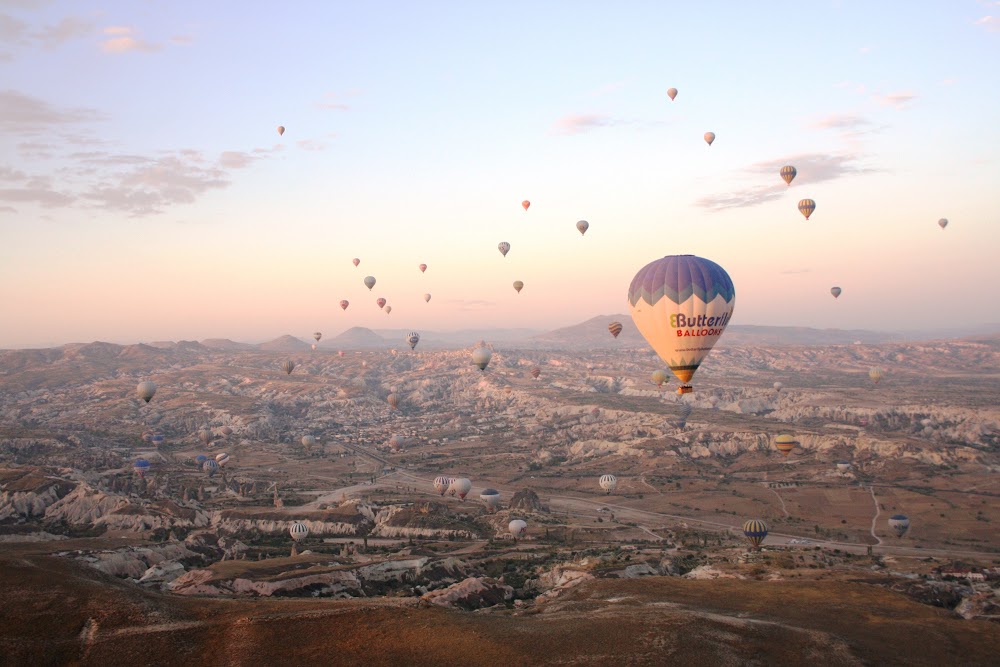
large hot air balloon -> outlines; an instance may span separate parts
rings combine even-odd
[[[621,323],[617,321],[613,321],[608,325],[608,329],[611,334],[615,339],[622,332],[623,328]]]
[[[668,377],[665,371],[658,369],[651,374],[651,379],[658,387],[662,387],[663,384],[668,381]]]
[[[314,332],[313,336],[316,341],[319,342],[322,337],[322,333],[320,332]]]
[[[398,409],[399,399],[398,395],[395,393],[390,393],[387,397],[387,402],[392,409]]]
[[[691,255],[665,256],[649,263],[636,274],[629,288],[628,297],[632,319],[645,339],[683,384],[677,391],[681,394],[692,392],[690,381],[700,365],[724,331],[733,313],[735,301],[735,289],[729,276],[721,266],[709,260]]]
[[[284,370],[288,376],[293,372],[296,365],[292,360],[288,359],[283,362],[282,366],[282,370]]]
[[[433,485],[434,489],[442,496],[444,496],[452,482],[451,478],[444,476],[439,476],[434,480]]]
[[[376,279],[372,276],[368,276],[364,278],[364,283],[369,290],[373,290],[372,289],[376,283]]]
[[[427,267],[428,266],[424,263],[420,263],[418,268],[422,272],[420,273],[424,273],[426,271]]]
[[[472,482],[467,478],[459,478],[453,481],[453,488],[460,499],[464,500],[472,487]]]
[[[680,408],[679,411],[678,428],[684,429],[686,425],[687,420],[690,416],[692,412],[692,407],[686,403],[683,403]]]
[[[489,511],[493,512],[499,509],[501,502],[501,495],[499,491],[495,489],[489,488],[483,490],[480,495],[481,500],[483,501]]]
[[[523,537],[526,533],[528,527],[526,522],[520,519],[516,519],[509,522],[508,529],[513,539],[517,540]]]
[[[780,392],[783,387],[783,383],[779,381],[777,381],[773,383],[773,387],[776,392]]]
[[[589,223],[585,220],[581,220],[576,223],[576,228],[583,236],[589,228]]]
[[[387,302],[385,298],[379,297],[381,298],[377,298],[376,302],[379,308],[384,308]]]
[[[202,463],[202,469],[210,478],[215,476],[219,469],[219,465],[214,459],[208,458]]]
[[[532,376],[534,379],[538,379],[541,373],[541,369],[538,367],[533,367],[530,372]]]
[[[523,200],[521,204],[524,210],[527,211],[531,204],[529,200]]]
[[[136,388],[136,391],[140,399],[141,399],[148,404],[155,394],[157,389],[157,386],[154,382],[146,380],[139,383]]]
[[[149,471],[151,465],[149,461],[145,459],[139,458],[134,462],[133,467],[134,471],[138,474],[140,478],[144,478],[145,474]]]
[[[744,522],[743,529],[744,534],[747,539],[755,549],[759,549],[761,544],[768,534],[768,529],[766,525],[762,520],[754,519]]]
[[[678,89],[672,87],[667,90],[667,94],[671,101],[674,101],[678,93]]]
[[[415,332],[410,332],[406,338],[406,340],[410,346],[411,350],[415,348],[418,343],[420,339],[419,333]]]
[[[870,368],[869,373],[870,378],[876,385],[880,382],[884,375],[884,371],[879,367],[875,366]]]
[[[513,282],[513,287],[518,294],[523,288],[524,284],[521,280],[517,280]]]
[[[608,494],[610,494],[617,488],[617,478],[611,474],[604,474],[599,479],[599,487]]]
[[[509,252],[511,246],[508,242],[504,241],[498,244],[498,248],[501,254],[504,256]]]
[[[789,185],[793,181],[797,174],[797,171],[795,167],[790,165],[786,165],[781,168],[779,173],[782,179]]]
[[[896,532],[897,536],[901,538],[908,530],[910,523],[907,515],[897,514],[891,516],[888,520],[889,526]]]
[[[340,306],[345,312],[349,305],[349,301],[347,300],[341,300],[340,302]]]
[[[292,539],[296,542],[303,540],[309,535],[309,529],[303,522],[294,522],[289,529],[289,533]]]
[[[938,222],[939,227],[943,230],[944,229],[948,226],[949,222],[946,218],[940,218]]]
[[[787,457],[800,444],[793,435],[787,434],[779,434],[774,440],[774,445],[783,456]]]
[[[360,263],[361,260],[358,258],[354,258],[353,257],[352,262],[355,267],[358,267]]]
[[[230,456],[226,453],[223,452],[216,455],[215,459],[217,463],[220,467],[224,467],[230,460]]]
[[[430,293],[426,293],[425,292],[424,297],[425,302],[429,302],[431,299],[431,295]]]
[[[280,137],[283,135],[285,131],[285,127],[281,125],[280,125],[278,126],[277,127],[277,131]]]
[[[811,199],[801,199],[798,204],[798,209],[804,216],[807,221],[810,217],[814,211],[816,207],[815,202]]]
[[[716,137],[715,132],[706,132],[704,135],[704,139],[710,147],[714,141]]]
[[[211,430],[207,428],[203,428],[199,430],[198,435],[199,439],[207,446],[212,442],[213,438],[213,434]]]
[[[488,347],[482,346],[475,349],[472,354],[473,362],[482,372],[488,365],[492,357],[492,352]]]
[[[839,298],[840,294],[842,293],[842,289],[838,286],[835,286],[830,289],[830,293],[835,297],[833,298]]]
[[[312,435],[303,435],[300,441],[303,447],[307,450],[309,450],[316,445],[318,441],[316,437]]]

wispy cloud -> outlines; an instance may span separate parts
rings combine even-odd
[[[219,162],[220,166],[229,169],[240,169],[248,166],[258,159],[258,157],[242,151],[225,151],[220,155]]]
[[[0,131],[8,131],[14,133],[26,133],[51,130],[54,126],[75,124],[105,120],[104,114],[93,109],[85,108],[58,109],[43,100],[12,90],[0,91]]]
[[[135,51],[149,53],[161,50],[164,45],[156,43],[149,42],[139,36],[132,28],[124,26],[111,26],[104,28],[103,33],[108,37],[100,42],[100,47],[103,52],[117,54]]]
[[[726,193],[708,195],[697,200],[695,205],[711,210],[722,210],[734,208],[744,208],[759,205],[780,198],[785,190],[785,185],[768,185],[770,186],[754,187]]]
[[[898,110],[906,109],[910,102],[916,99],[917,95],[911,92],[908,91],[904,92],[891,93],[886,95],[880,95],[873,96],[876,102],[882,106],[890,106]]]
[[[44,48],[51,49],[55,48],[70,40],[87,36],[94,32],[95,26],[89,21],[75,17],[66,17],[56,24],[51,26],[47,26],[34,35]]]
[[[297,140],[296,145],[303,150],[316,151],[321,151],[328,147],[326,143],[318,140],[310,139]]]
[[[855,130],[872,126],[871,121],[857,114],[843,113],[833,113],[812,123],[809,127],[821,129],[848,129]]]
[[[584,132],[600,127],[608,126],[615,123],[607,114],[569,114],[557,120],[553,126],[552,131],[557,134],[572,135]]]
[[[1000,32],[1000,18],[990,15],[986,15],[976,21],[974,25],[983,26],[988,32]]]
[[[169,40],[171,44],[182,46],[189,45],[193,43],[194,41],[193,37],[186,35],[175,35],[177,36],[172,36]]]

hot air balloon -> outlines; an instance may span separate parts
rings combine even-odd
[[[148,444],[152,442],[152,432],[150,431],[145,431],[141,436],[141,440],[146,443]]]
[[[637,273],[629,287],[628,298],[632,319],[645,339],[683,384],[677,391],[681,394],[692,392],[690,381],[700,365],[724,331],[733,313],[735,301],[735,289],[729,276],[723,268],[712,261],[691,255],[665,256],[648,264]]]
[[[608,325],[608,329],[614,338],[617,338],[622,331],[623,327],[621,323],[617,321],[613,321]]]
[[[467,478],[459,478],[453,481],[453,488],[460,499],[464,500],[472,487],[472,482]]]
[[[891,516],[888,520],[889,525],[896,533],[899,538],[903,537],[908,530],[910,523],[907,515],[897,514]]]
[[[830,293],[835,297],[833,298],[839,298],[840,294],[842,293],[842,289],[837,286],[835,286],[830,289]]]
[[[684,429],[686,425],[686,421],[692,412],[692,407],[684,402],[680,407],[679,411],[678,428]]]
[[[314,352],[317,348],[317,345],[314,343],[315,344],[311,344],[311,348]]]
[[[141,399],[148,404],[155,394],[158,386],[153,382],[148,380],[139,383],[136,388],[136,391],[140,399]]]
[[[427,267],[427,265],[423,263],[421,263],[418,268],[423,273],[426,271]]]
[[[376,283],[376,279],[372,276],[368,276],[364,278],[364,283],[369,290],[373,288]]]
[[[309,529],[303,522],[294,522],[289,529],[289,533],[292,539],[296,542],[303,540],[309,535]]]
[[[387,397],[387,402],[392,409],[398,409],[399,399],[398,395],[395,393],[390,393]]]
[[[194,459],[196,463],[199,467],[204,463],[207,458],[205,455],[198,454]]]
[[[671,101],[674,101],[676,97],[678,92],[676,88],[671,87],[667,90],[667,94]]]
[[[754,519],[745,522],[743,526],[743,531],[745,536],[754,548],[759,550],[761,544],[768,534],[768,528],[762,520]]]
[[[152,444],[159,446],[165,442],[165,437],[162,433],[156,432],[151,437]]]
[[[520,519],[516,519],[509,522],[508,529],[513,539],[517,540],[523,537],[526,533],[528,527],[526,522]]]
[[[380,309],[385,307],[386,303],[387,303],[385,298],[379,297],[376,301],[377,304]]]
[[[386,305],[384,309],[385,314],[388,315],[392,312],[392,306],[390,305]]]
[[[483,501],[489,511],[493,512],[500,508],[501,500],[501,495],[499,491],[495,489],[489,488],[483,490],[480,495],[481,500]]]
[[[223,426],[220,430],[224,437],[228,438],[228,437],[232,435],[233,431],[232,427],[227,426]]]
[[[706,132],[704,135],[704,139],[710,147],[714,141],[716,137],[715,132]]]
[[[718,397],[713,395],[708,398],[709,402],[712,408],[712,409],[716,409],[719,402],[719,398]]]
[[[320,332],[314,332],[313,336],[316,341],[319,342],[322,337],[322,333]]]
[[[354,258],[353,257],[352,262],[355,267],[358,267],[360,263],[361,260],[358,258]]]
[[[498,248],[501,254],[504,256],[509,252],[511,246],[508,242],[504,241],[498,244]]]
[[[415,332],[410,332],[406,338],[406,340],[410,346],[411,350],[415,348],[418,343],[420,339],[419,333]]]
[[[303,447],[307,450],[309,450],[316,445],[318,441],[316,437],[312,435],[303,435],[300,441]]]
[[[884,371],[879,367],[875,366],[870,368],[869,375],[871,379],[876,385],[880,382],[884,375]]]
[[[230,460],[230,456],[226,453],[219,453],[215,458],[216,462],[220,467],[224,467]]]
[[[289,375],[291,374],[295,367],[295,363],[289,359],[284,361],[282,365],[282,369]]]
[[[783,383],[779,381],[773,383],[773,387],[776,392],[780,392],[783,387]]]
[[[837,461],[835,465],[838,471],[843,473],[848,471],[851,467],[851,463],[848,461]]]
[[[801,199],[798,204],[798,209],[804,216],[807,221],[810,217],[814,211],[816,207],[815,202],[811,199]]]
[[[524,284],[521,280],[517,280],[513,282],[513,287],[518,294],[523,288]]]
[[[219,469],[219,465],[214,459],[208,458],[202,463],[202,469],[210,478],[215,476]]]
[[[541,373],[541,369],[538,367],[533,367],[530,372],[532,376],[534,379],[538,379]]]
[[[280,125],[278,126],[277,127],[277,131],[280,137],[283,135],[285,131],[285,127],[281,125]]]
[[[198,435],[199,439],[207,446],[212,442],[213,438],[213,434],[211,430],[207,428],[202,428],[204,429],[199,430]]]
[[[492,357],[492,352],[488,347],[482,346],[475,349],[472,354],[473,362],[482,372],[488,365]]]
[[[140,478],[144,478],[145,475],[149,470],[151,466],[149,461],[145,459],[139,458],[134,462],[133,467],[134,471],[138,474]]]
[[[527,211],[531,204],[529,200],[523,200],[521,204],[524,210]]]
[[[426,293],[425,292],[424,297],[425,302],[429,302],[431,299],[431,295],[430,293]]]
[[[617,478],[611,474],[604,474],[599,479],[599,487],[608,494],[610,494],[617,488]]]
[[[940,218],[938,222],[939,227],[943,230],[946,228],[949,223],[949,221],[945,218]]]
[[[585,220],[581,220],[576,223],[576,228],[583,236],[589,228],[589,223]]]
[[[781,168],[779,173],[782,179],[789,185],[793,181],[797,174],[797,171],[795,167],[790,165],[786,165]]]
[[[444,476],[439,476],[434,480],[433,485],[434,489],[443,497],[451,484],[451,478]]]
[[[392,435],[389,441],[389,445],[393,452],[397,452],[401,450],[405,443],[405,438],[401,435]]]
[[[505,395],[510,395],[513,391],[513,387],[510,385],[506,385],[503,387],[503,391]]]
[[[667,374],[662,370],[655,370],[651,375],[651,379],[658,387],[662,387],[665,382],[667,382],[668,378]]]
[[[774,440],[774,445],[783,456],[787,457],[799,444],[795,437],[789,434],[779,434]]]
[[[341,300],[340,302],[340,306],[345,312],[349,305],[349,301],[347,300]]]

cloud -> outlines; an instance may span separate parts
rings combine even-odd
[[[172,36],[169,40],[171,44],[178,45],[191,45],[194,41],[193,37],[185,35],[175,35],[177,36]]]
[[[137,36],[136,32],[132,28],[124,26],[110,26],[103,29],[104,34],[110,36],[100,43],[101,50],[107,53],[123,53],[134,51],[149,53],[162,49],[164,45],[149,42]]]
[[[0,213],[8,213],[15,214],[18,212],[16,208],[10,206],[2,205],[0,208]]]
[[[858,129],[871,126],[871,122],[865,118],[856,114],[847,114],[833,113],[813,123],[810,127],[822,129]]]
[[[749,188],[729,193],[709,195],[701,198],[695,202],[697,206],[711,210],[723,210],[733,208],[744,208],[759,205],[780,198],[785,190],[785,185],[770,185],[761,187]]]
[[[12,90],[0,91],[0,132],[22,133],[49,130],[54,126],[75,124],[105,120],[106,116],[96,110],[87,108],[57,109],[45,101]]]
[[[109,26],[104,28],[102,32],[106,35],[115,36],[132,35],[132,28],[124,26]]]
[[[11,16],[4,14],[0,14],[0,43],[7,45],[27,43],[27,24]]]
[[[51,49],[73,39],[86,36],[93,32],[95,26],[88,21],[74,17],[66,17],[54,26],[47,26],[34,35],[44,48]]]
[[[29,179],[29,175],[24,172],[13,168],[0,165],[0,182],[5,181],[25,181]]]
[[[874,99],[882,106],[891,106],[898,110],[905,109],[912,100],[916,99],[917,95],[911,92],[899,92],[897,93],[892,93],[882,96],[874,96]]]
[[[304,150],[315,151],[321,151],[326,149],[327,144],[321,141],[310,139],[303,139],[296,142],[298,147]]]
[[[70,205],[73,201],[73,197],[68,194],[58,192],[40,183],[29,183],[26,187],[16,188],[0,188],[0,201],[20,203],[35,203],[45,208],[62,207]]]
[[[588,131],[598,127],[608,126],[613,124],[613,120],[605,114],[569,114],[557,120],[553,127],[553,133],[568,135],[573,135]]]
[[[248,166],[258,159],[258,158],[245,152],[239,151],[225,151],[220,155],[219,162],[220,166],[227,169],[240,169]]]
[[[991,15],[986,15],[976,21],[975,25],[983,26],[988,32],[1000,32],[1000,19]]]

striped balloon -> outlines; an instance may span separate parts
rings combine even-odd
[[[745,536],[754,548],[758,549],[768,533],[767,525],[762,521],[758,519],[753,519],[745,522],[743,526],[743,531]]]
[[[308,528],[303,522],[295,522],[290,526],[289,532],[292,539],[297,542],[306,538],[310,532]]]
[[[622,331],[623,327],[621,323],[617,321],[613,321],[608,325],[608,329],[614,338],[617,338]]]
[[[786,183],[786,184],[790,185],[792,181],[797,176],[797,171],[794,166],[786,165],[781,168],[779,173],[781,177]]]
[[[780,453],[786,457],[800,444],[791,434],[779,434],[774,440],[774,444]]]
[[[292,373],[295,367],[295,363],[290,359],[284,361],[282,365],[282,369],[289,375]]]
[[[420,339],[419,333],[415,332],[410,332],[407,337],[406,340],[410,346],[411,350],[415,348],[418,343]]]
[[[869,372],[869,376],[876,385],[880,382],[884,375],[884,371],[879,367],[876,366],[871,368]]]
[[[224,467],[228,463],[230,459],[229,455],[226,453],[221,453],[216,456],[216,461],[220,467]]]
[[[498,244],[498,248],[501,254],[504,256],[509,252],[511,246],[508,242],[504,241]]]
[[[541,373],[541,369],[538,367],[533,367],[530,372],[532,376],[534,379],[538,379]]]
[[[814,200],[810,199],[801,199],[798,204],[798,210],[803,214],[807,221],[815,210],[816,206]]]

